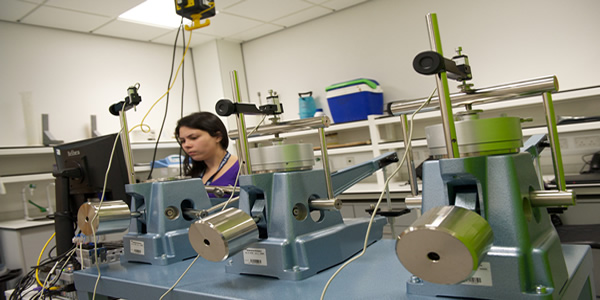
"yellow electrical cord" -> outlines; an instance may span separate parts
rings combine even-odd
[[[51,241],[55,236],[55,231],[45,244],[42,249],[40,253],[37,262],[38,267],[41,261],[41,258],[46,248]],[[44,286],[41,282],[39,278],[39,268],[36,268],[36,273],[35,271],[36,279],[37,283],[43,288],[44,288]],[[50,290],[54,290],[58,289],[58,287],[51,287]]]
[[[129,131],[130,134],[135,128],[140,127],[141,131],[145,133],[151,132],[150,131],[150,126],[146,124],[144,124],[144,121],[149,114],[157,103],[161,100],[168,94],[175,84],[177,77],[182,65],[183,65],[185,58],[186,55],[189,49],[190,43],[192,39],[192,31],[190,31],[188,42],[181,61],[178,67],[171,85],[165,93],[158,99],[157,99],[149,109],[145,115],[140,123],[140,124],[133,126]],[[148,128],[145,130],[143,129]]]

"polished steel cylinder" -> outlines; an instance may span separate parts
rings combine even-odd
[[[333,199],[318,199],[310,200],[309,204],[310,208],[314,209],[325,210],[339,210],[343,207],[342,201],[336,198],[331,198]]]
[[[77,218],[78,226],[84,234],[89,236],[94,234],[98,235],[125,231],[130,226],[131,213],[127,204],[121,200],[117,200],[115,201],[104,201],[102,204],[89,202],[82,204],[78,211]]]
[[[225,186],[205,186],[206,191],[213,194],[218,197],[221,198],[225,196],[225,194],[230,194],[234,193],[235,194],[240,192],[240,191],[239,187]]]
[[[236,208],[229,208],[225,210],[196,221],[189,227],[189,241],[196,252],[205,259],[216,262],[224,260],[242,250],[251,244],[257,241],[259,236],[258,228],[253,218],[241,210]]]
[[[410,136],[408,125],[409,124],[408,120],[407,115],[400,116],[401,121],[404,144],[405,151],[407,151],[407,156],[406,158],[409,178],[409,182],[411,190],[411,194],[414,198],[419,195],[418,184],[417,180],[416,169],[414,163],[412,148],[411,142],[409,139],[409,134]]]
[[[277,134],[289,132],[298,131],[321,128],[328,128],[331,122],[328,116],[321,116],[320,117],[316,117],[280,122],[273,124],[262,125],[248,137],[253,137],[260,136]],[[229,133],[230,138],[235,139],[238,135],[238,130],[230,130]],[[247,129],[247,133],[251,132],[255,129]]]
[[[442,120],[442,124],[447,151],[449,158],[458,158],[460,155],[457,143],[456,134],[452,110],[452,104],[448,84],[447,73],[444,71],[435,76],[438,95],[438,99]],[[430,41],[431,50],[436,52],[443,57],[442,47],[440,33],[437,20],[437,14],[431,13],[426,16],[428,30]]]
[[[396,253],[403,266],[411,273],[426,281],[439,284],[456,284],[468,279],[476,271],[482,260],[491,246],[493,239],[493,233],[491,227],[485,219],[473,211],[458,206],[439,206],[428,210],[410,226],[398,236],[396,244]]]
[[[249,149],[247,137],[246,124],[245,118],[243,113],[237,113],[236,116],[236,123],[238,128],[238,132],[234,135],[230,134],[229,137],[232,138],[237,136],[239,141],[236,146],[238,151],[238,156],[240,159],[241,174],[246,175],[251,174],[252,170],[252,166],[251,159],[249,153]],[[242,101],[240,93],[237,71],[233,70],[230,74],[230,77],[233,95],[234,103],[241,103]]]
[[[250,156],[253,162],[252,170],[254,173],[275,172],[280,172],[304,170],[312,169],[315,162],[314,159],[314,152],[312,144],[283,144],[279,145],[275,145],[255,148],[250,149]]]
[[[452,106],[457,106],[471,104],[478,104],[489,103],[506,100],[515,99],[537,95],[547,92],[553,92],[558,91],[559,87],[557,77],[555,75],[548,76],[509,83],[496,86],[471,90],[467,93],[464,92],[454,93],[450,95]],[[394,115],[410,114],[417,110],[420,106],[428,100],[428,98],[405,100],[389,103],[389,112]],[[438,109],[439,97],[433,97],[429,105],[421,111],[428,111]]]
[[[408,209],[421,209],[422,207],[422,196],[420,195],[412,197],[406,197],[405,200],[405,204]]]
[[[563,191],[559,190],[539,190],[535,191],[531,191],[529,194],[530,201],[532,206],[537,207],[567,206],[574,206],[576,203],[576,197],[574,192],[570,190]]]

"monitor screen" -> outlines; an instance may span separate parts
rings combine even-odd
[[[106,189],[104,197],[104,201],[123,200],[130,206],[131,201],[125,192],[125,185],[129,183],[127,167],[120,138],[118,138],[108,176],[106,174],[117,133],[79,141],[62,144],[54,147],[56,166],[54,173],[56,178],[56,203],[55,224],[57,255],[65,253],[74,246],[72,241],[77,223],[76,217],[79,209],[82,204],[95,199],[101,199],[106,176]]]
[[[106,175],[111,154],[117,134],[112,134],[59,145],[54,147],[54,152],[58,171],[73,169],[79,170],[78,175],[69,178],[69,195],[83,195],[86,199],[96,198],[100,199],[103,189],[105,178],[107,178],[104,200],[121,200],[130,203],[125,193],[125,184],[129,184],[127,168],[120,139],[118,139],[108,177]]]

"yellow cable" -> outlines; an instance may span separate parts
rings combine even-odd
[[[48,245],[55,236],[55,231],[45,244],[42,249],[39,255],[37,262],[37,266],[39,266],[39,265],[41,261],[41,257],[42,257],[45,250]],[[35,272],[36,278],[37,283],[43,288],[44,288],[44,286],[40,280],[39,277],[39,267],[38,267]],[[51,287],[50,290],[54,290],[58,289],[58,287]]]
[[[145,115],[140,123],[140,124],[134,126],[129,130],[130,134],[134,128],[140,127],[142,131],[142,132],[146,133],[150,132],[150,126],[146,124],[144,124],[144,121],[149,114],[157,103],[161,100],[168,94],[175,84],[177,77],[182,65],[183,65],[185,58],[186,55],[189,49],[190,44],[192,37],[192,32],[190,31],[188,42],[181,61],[178,67],[171,85],[165,93],[158,99],[157,99],[149,109]],[[144,127],[148,128],[145,132]]]

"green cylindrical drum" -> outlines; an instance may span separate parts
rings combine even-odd
[[[455,123],[456,132],[459,149],[461,157],[517,153],[522,145],[522,138],[521,119],[517,117],[501,117],[480,119],[477,111],[470,114],[464,113],[458,116],[458,120]],[[437,158],[447,157],[442,124],[425,127],[428,147],[431,155]]]
[[[485,219],[476,213],[467,209],[455,206],[440,206],[428,210],[407,229],[399,235],[396,244],[396,254],[403,265],[408,271],[426,281],[439,284],[456,284],[470,278],[481,262],[493,242],[493,233],[491,227]]]

